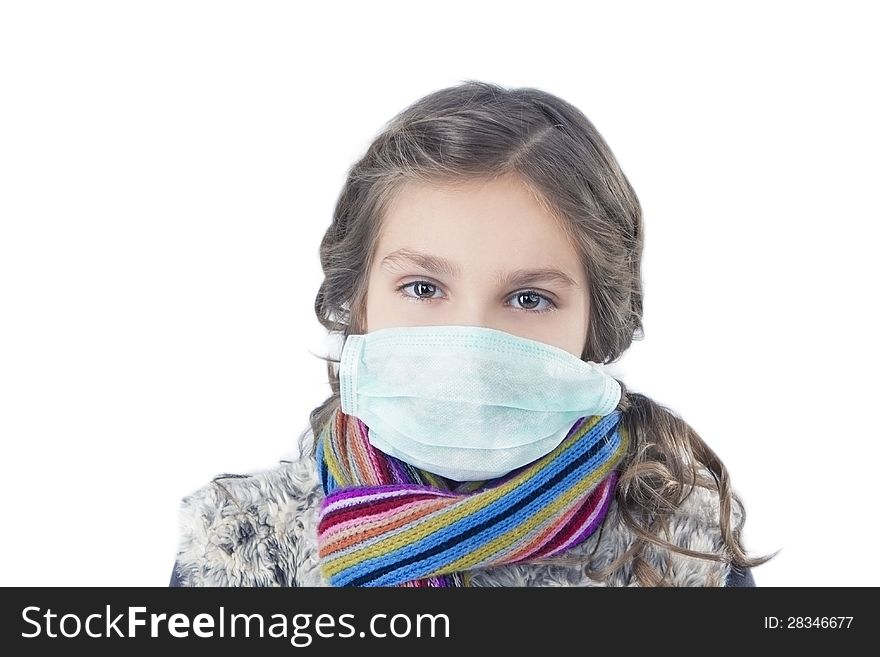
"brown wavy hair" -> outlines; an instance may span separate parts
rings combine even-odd
[[[644,238],[640,202],[604,139],[583,113],[567,101],[536,88],[505,88],[485,81],[469,80],[425,95],[390,120],[370,144],[365,154],[350,167],[330,224],[320,244],[320,260],[325,277],[315,298],[315,313],[323,326],[343,340],[350,334],[363,332],[367,283],[384,214],[395,194],[409,181],[446,183],[515,174],[549,213],[558,218],[581,255],[591,294],[588,337],[581,358],[602,364],[616,361],[634,340],[644,339],[642,323],[643,296],[640,272]],[[731,527],[731,504],[738,503],[744,524],[745,508],[731,486],[727,468],[697,433],[672,410],[630,390],[619,380],[623,393],[618,407],[630,436],[630,447],[622,463],[616,497],[619,513],[635,537],[630,549],[604,569],[587,571],[590,576],[600,581],[628,562],[641,586],[667,585],[664,577],[641,556],[648,543],[693,557],[731,562],[739,567],[755,567],[776,555],[750,559],[741,543],[741,527]],[[669,518],[697,485],[718,491],[723,548],[720,554],[694,552],[660,539]],[[315,439],[339,405],[338,359],[318,356],[326,361],[332,395],[310,413],[309,428],[300,435],[300,454],[314,457]]]

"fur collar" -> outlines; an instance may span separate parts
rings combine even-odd
[[[328,586],[319,569],[316,534],[317,512],[323,496],[314,458],[283,462],[274,469],[247,475],[222,475],[183,499],[180,510],[180,539],[177,556],[177,571],[183,586]],[[566,564],[527,563],[472,570],[473,586],[639,586],[627,564],[606,583],[587,578],[582,569],[592,553],[593,567],[606,565],[623,553],[632,543],[633,536],[619,517],[616,501],[612,501],[602,526],[587,541],[566,553]],[[671,520],[669,542],[697,551],[721,552],[718,493],[697,487]],[[669,572],[674,586],[724,587],[732,564],[670,554],[668,550],[651,545],[643,553],[646,561],[663,572],[665,560],[670,560]],[[742,509],[733,501],[732,527],[742,526]]]

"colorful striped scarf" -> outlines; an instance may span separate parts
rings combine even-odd
[[[417,468],[375,449],[368,440],[368,428],[361,420],[338,409],[319,436],[317,446],[318,469],[325,495],[319,511],[318,544],[321,571],[333,586],[468,586],[471,569],[549,557],[581,544],[601,525],[616,488],[616,467],[626,453],[628,438],[617,410],[605,416],[582,417],[576,421],[563,441],[547,455],[502,477],[482,482],[456,482]]]

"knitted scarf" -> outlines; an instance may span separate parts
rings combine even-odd
[[[504,476],[481,482],[456,482],[415,467],[375,449],[368,441],[368,427],[358,418],[338,410],[322,430],[317,441],[318,470],[325,495],[320,507],[317,535],[321,571],[333,586],[401,586],[428,587],[469,586],[469,570],[493,565],[510,564],[559,554],[585,541],[602,523],[614,493],[618,475],[615,469],[626,453],[628,438],[617,410],[606,416],[591,416],[578,419],[560,444],[547,455]]]

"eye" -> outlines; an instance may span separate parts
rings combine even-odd
[[[518,312],[523,312],[539,314],[556,310],[557,306],[549,297],[534,290],[522,290],[509,297],[507,297],[523,307],[511,306]],[[431,302],[443,297],[436,297],[435,293],[440,290],[439,286],[428,281],[418,280],[398,286],[396,290],[400,295],[409,300],[417,302]]]
[[[555,303],[547,297],[535,291],[529,290],[515,293],[511,298],[524,305],[523,310],[538,313],[548,312],[556,309]],[[535,308],[545,301],[545,305],[541,308]]]
[[[415,281],[400,286],[396,289],[400,294],[406,298],[416,301],[429,301],[433,299],[433,292],[437,290],[438,286],[426,281]],[[403,293],[405,289],[413,288],[415,295]]]

